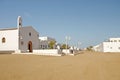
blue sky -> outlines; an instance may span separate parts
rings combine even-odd
[[[91,45],[95,45],[100,43],[105,40],[111,37],[120,37],[120,0],[0,0],[0,28],[5,28],[16,27],[17,24],[16,23],[17,16],[22,16],[23,22],[23,26],[28,26],[30,25],[34,27],[40,34],[40,36],[49,36],[54,38],[60,43],[65,43],[65,36],[70,36],[71,38],[71,40],[69,42],[70,45],[77,45],[78,41],[79,42],[83,43],[79,46],[84,47],[86,47]]]

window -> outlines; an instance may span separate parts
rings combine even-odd
[[[21,45],[25,44],[23,43],[25,42],[21,41]]]
[[[20,26],[23,24],[19,23],[19,27]]]
[[[47,45],[45,45],[45,49],[47,49]]]
[[[31,36],[31,32],[30,31],[29,36]]]
[[[112,47],[109,48],[112,49]]]
[[[42,45],[40,45],[40,48],[42,48]]]
[[[112,40],[109,42],[114,42]]]
[[[120,40],[119,41],[120,43]]]
[[[39,34],[37,34],[37,37],[39,37]]]
[[[120,47],[117,48],[120,49]]]
[[[2,38],[2,43],[5,43],[6,41],[5,37]]]
[[[117,42],[117,40],[114,40],[114,42]]]

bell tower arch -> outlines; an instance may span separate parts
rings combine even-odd
[[[21,16],[18,16],[17,22],[17,26],[18,28],[22,27],[22,20]]]

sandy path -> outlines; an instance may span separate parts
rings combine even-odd
[[[46,56],[28,55],[8,55],[10,54],[4,55],[0,55],[0,80],[120,80],[120,53],[112,54],[114,53],[108,54],[107,52],[107,54],[88,52],[84,52],[84,54],[80,54],[76,56],[68,56],[56,57]]]

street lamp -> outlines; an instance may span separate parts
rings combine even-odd
[[[66,36],[65,38],[66,42],[66,51],[68,47],[67,48],[68,42],[71,38],[70,36]]]
[[[78,42],[78,48],[80,49],[81,42]]]

